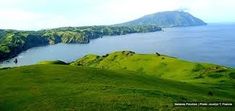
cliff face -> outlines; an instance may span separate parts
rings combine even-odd
[[[180,27],[191,26],[206,25],[206,23],[198,18],[197,18],[193,16],[189,13],[181,11],[165,11],[167,12],[162,12],[156,13],[149,15],[147,15],[138,19],[128,22],[119,25],[151,25],[156,25],[160,27]]]
[[[2,38],[0,46],[0,60],[2,60],[10,58],[15,56],[21,52],[26,50],[30,48],[40,46],[47,45],[49,44],[49,40],[45,38],[38,34],[31,34],[31,32],[6,32],[6,33]]]

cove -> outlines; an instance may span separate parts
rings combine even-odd
[[[223,65],[231,67],[235,67],[235,36],[234,32],[235,28],[235,24],[210,24],[206,26],[187,27],[177,28],[166,28],[162,31],[149,33],[140,33],[132,34],[117,36],[106,36],[97,39],[91,40],[89,44],[58,44],[32,48],[19,54],[18,56],[12,59],[4,61],[0,63],[0,67],[11,67],[16,66],[29,65],[34,64],[40,61],[51,60],[61,60],[66,62],[70,62],[75,60],[87,54],[100,54],[100,55],[116,51],[125,50],[129,50],[134,51],[140,53],[153,53],[158,52],[167,55],[176,57],[187,60],[199,62],[204,62],[216,64]],[[13,62],[15,58],[19,59],[17,65]]]

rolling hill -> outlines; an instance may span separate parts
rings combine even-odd
[[[94,55],[88,55],[70,64],[66,64],[61,61],[45,61],[35,65],[12,68],[8,68],[0,69],[0,111],[24,110],[33,111],[51,110],[49,111],[76,110],[86,111],[93,110],[119,110],[117,111],[126,110],[142,110],[150,111],[153,110],[175,110],[206,111],[211,110],[215,111],[228,110],[234,110],[235,107],[174,107],[173,102],[229,102],[235,102],[235,91],[234,84],[235,70],[231,68],[210,64],[190,62],[167,56],[158,54],[136,54],[130,51],[121,51],[102,56]],[[201,78],[197,76],[201,74]]]
[[[135,52],[129,51],[117,51],[119,52],[115,52],[101,56],[97,55],[88,55],[70,64],[73,65],[91,67],[112,70],[127,70],[158,77],[165,79],[169,79],[174,80],[187,82],[188,81],[203,81],[208,83],[209,82],[218,82],[225,81],[229,80],[229,74],[231,73],[233,74],[235,70],[227,67],[212,64],[191,62],[168,56],[159,54],[160,53],[152,54],[136,54]]]
[[[197,18],[193,16],[189,13],[181,11],[168,11],[164,12],[160,12],[144,16],[138,19],[128,22],[120,24],[117,25],[121,25],[152,25],[156,25],[160,27],[180,27],[191,26],[206,25],[206,23],[198,18]]]

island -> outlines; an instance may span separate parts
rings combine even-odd
[[[178,27],[195,26],[206,25],[206,23],[202,20],[194,16],[187,12],[181,11],[166,11],[164,12],[158,12],[153,14],[142,16],[144,17],[138,18],[138,19],[116,25],[126,26],[133,25],[156,25],[160,27]]]
[[[24,51],[33,47],[49,45],[60,43],[74,43],[87,44],[90,40],[105,36],[120,35],[135,33],[153,32],[162,30],[162,28],[169,27],[182,27],[191,26],[206,25],[205,22],[197,18],[186,12],[180,11],[168,11],[164,12],[160,12],[144,16],[144,17],[124,23],[112,25],[100,26],[92,26],[70,27],[65,27],[35,31],[28,31],[10,30],[6,30],[0,29],[0,61],[2,61],[16,56],[23,51]]]

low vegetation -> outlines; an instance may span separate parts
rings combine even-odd
[[[191,62],[168,56],[159,54],[160,53],[152,54],[136,54],[135,52],[129,51],[118,51],[120,52],[116,52],[102,56],[96,55],[88,55],[84,57],[77,60],[77,61],[70,63],[72,64],[70,65],[91,67],[112,70],[118,70],[116,71],[123,70],[134,71],[140,73],[158,77],[165,79],[169,79],[174,80],[186,82],[189,81],[193,82],[191,81],[199,82],[197,81],[208,82],[215,82],[232,79],[230,76],[234,73],[235,73],[234,69],[222,66],[212,64]]]
[[[135,52],[127,51],[121,51],[101,56],[97,55],[88,55],[70,64],[65,64],[61,61],[45,61],[35,65],[12,68],[5,68],[0,70],[0,111],[19,110],[39,111],[46,110],[54,111],[75,110],[87,111],[94,110],[121,110],[142,110],[150,111],[153,110],[180,110],[201,111],[205,110],[218,111],[229,110],[233,111],[235,107],[174,107],[172,102],[235,102],[235,95],[234,78],[235,70],[231,68],[210,64],[190,62],[159,54],[136,54]]]

